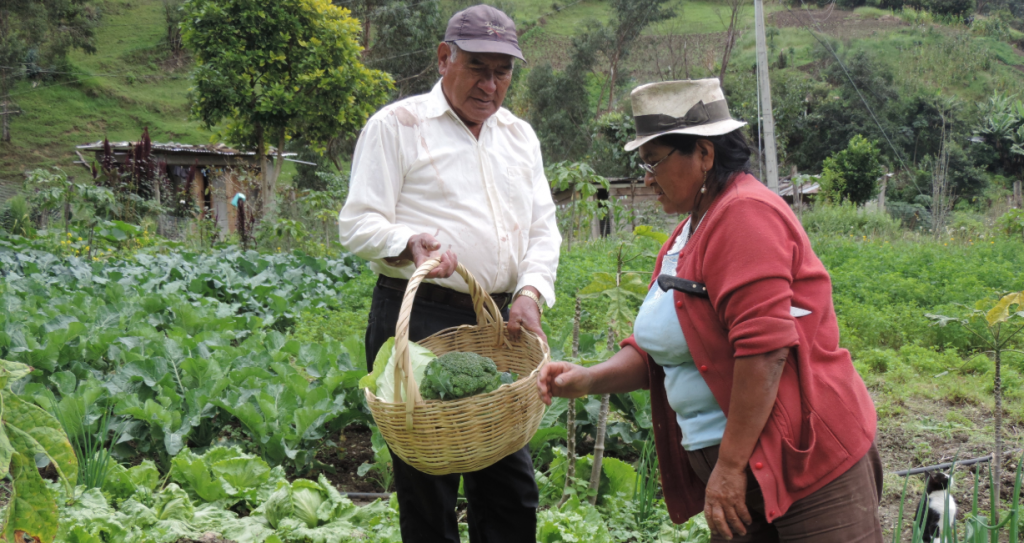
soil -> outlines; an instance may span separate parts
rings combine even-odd
[[[357,472],[358,467],[367,462],[373,463],[374,457],[371,441],[371,430],[367,426],[360,424],[351,424],[343,430],[337,439],[338,448],[322,448],[317,455],[317,460],[333,469],[333,473],[329,470],[324,470],[324,474],[341,492],[378,493],[384,492],[370,476],[360,477]]]
[[[881,521],[886,540],[890,539],[899,514],[900,501],[904,479],[892,472],[990,455],[994,448],[991,432],[992,413],[981,407],[969,405],[952,405],[947,401],[919,400],[907,400],[901,407],[904,412],[895,416],[880,418],[876,442],[883,464],[885,474],[880,511]],[[1003,506],[1011,499],[1015,471],[1021,455],[1024,429],[1007,421],[1004,425],[1004,435],[1001,498]],[[971,510],[974,485],[973,474],[975,466],[958,468],[954,474],[954,497],[958,507],[957,518],[960,523]],[[923,475],[913,475],[909,484],[904,505],[903,536],[900,540],[910,540],[910,526],[923,490]],[[989,463],[982,463],[979,490],[979,510],[987,510],[990,504]],[[973,424],[960,427],[935,421],[951,420],[946,416],[952,410]]]

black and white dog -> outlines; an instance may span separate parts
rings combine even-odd
[[[949,491],[949,476],[940,472],[929,472],[925,474],[926,488],[925,493],[922,497],[923,507],[919,506],[915,524],[922,525],[920,514],[925,516],[922,542],[941,541],[941,533],[947,522],[944,517],[948,506],[949,524],[951,528],[956,517],[957,507],[955,501]]]

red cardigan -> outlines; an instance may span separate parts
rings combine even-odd
[[[677,276],[706,284],[710,299],[674,292],[679,321],[693,358],[720,407],[728,418],[735,359],[792,347],[782,375],[775,404],[748,463],[764,494],[766,518],[770,523],[785,513],[793,502],[808,496],[845,472],[868,452],[876,432],[876,412],[865,385],[855,370],[848,351],[839,347],[839,334],[829,275],[813,251],[802,225],[785,202],[749,174],[739,174],[711,206],[696,233],[679,254]],[[673,522],[681,523],[704,509],[705,486],[690,468],[675,415],[666,398],[663,369],[646,355],[631,336],[621,343],[641,351],[648,365],[657,450],[666,504]],[[789,314],[791,305],[810,310],[811,314],[796,319]],[[662,248],[657,260],[657,270],[682,224]]]

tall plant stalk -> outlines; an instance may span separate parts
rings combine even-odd
[[[977,332],[971,327],[969,319],[960,319],[927,313],[926,317],[933,319],[941,326],[954,321],[983,341],[993,354],[994,364],[994,437],[995,447],[991,471],[993,476],[992,489],[992,519],[994,524],[999,524],[999,507],[1001,480],[1001,467],[1003,452],[1002,423],[1002,383],[1001,376],[1002,354],[1006,352],[1021,352],[1008,348],[1010,341],[1024,329],[1024,291],[1004,295],[987,310],[982,309],[986,304],[980,301],[970,316],[974,318],[983,316],[989,335],[985,336]]]
[[[575,438],[576,400],[570,398],[568,402],[566,427],[567,431],[567,449],[566,460],[567,464],[566,477],[563,489],[563,493],[558,505],[560,508],[571,496],[572,480],[575,476],[576,461]],[[572,358],[575,362],[579,358],[580,324],[582,311],[581,298],[577,296],[575,302],[575,309],[572,342]]]
[[[609,413],[610,394],[604,394],[602,396],[597,427],[593,457],[593,463],[589,489],[592,491],[589,500],[592,505],[596,503],[602,469],[603,459],[605,448],[607,421]],[[615,335],[613,323],[609,323],[608,333],[607,348],[608,352],[613,352],[615,345]]]

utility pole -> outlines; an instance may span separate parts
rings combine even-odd
[[[764,155],[766,167],[767,186],[775,193],[779,192],[777,155],[773,115],[772,111],[765,29],[763,0],[754,0],[755,6],[756,59],[757,61],[758,87],[760,91],[760,101],[762,133],[762,138],[765,143],[764,150]]]

